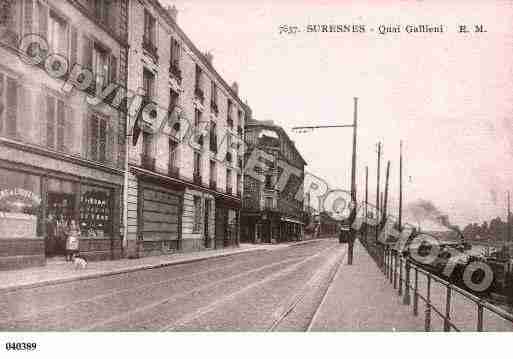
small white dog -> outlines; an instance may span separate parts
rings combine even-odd
[[[81,269],[85,269],[87,266],[87,261],[85,258],[76,256],[73,259],[73,263],[75,267],[76,270]]]

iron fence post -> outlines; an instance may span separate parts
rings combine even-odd
[[[397,260],[398,252],[395,252],[394,255],[394,267],[393,282],[394,280],[393,286],[395,290],[397,287]]]
[[[403,257],[399,256],[399,276],[398,295],[401,296],[402,294],[402,282],[403,284],[402,277],[402,262],[402,258]]]
[[[430,300],[431,284],[431,276],[428,272],[427,279],[427,293],[426,298],[425,319],[425,331],[428,332],[430,331],[431,323],[431,304]]]
[[[444,320],[444,331],[450,331],[450,312],[451,306],[450,308],[451,302],[451,297],[452,289],[450,284],[449,283],[446,287],[446,300],[445,315],[446,313]]]
[[[415,267],[414,286],[414,297],[413,308],[413,312],[415,316],[418,316],[418,270],[416,266]]]
[[[410,305],[411,300],[410,295],[410,262],[408,257],[405,257],[405,272],[406,270],[405,279],[405,284],[403,302],[404,305]]]

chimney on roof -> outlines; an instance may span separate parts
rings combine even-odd
[[[236,94],[238,95],[239,87],[238,83],[237,82],[233,82],[231,86],[231,87]]]
[[[167,7],[167,11],[170,16],[175,22],[177,21],[177,17],[178,11],[175,5],[171,6],[169,6]]]
[[[213,55],[210,51],[206,51],[204,55],[206,60],[207,60],[207,61],[211,66],[213,63]]]

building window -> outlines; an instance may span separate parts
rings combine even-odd
[[[155,79],[155,75],[149,70],[146,68],[144,68],[143,73],[143,86],[144,94],[148,99],[152,99],[154,96]]]
[[[17,136],[18,100],[18,83],[16,79],[0,73],[0,135],[15,137]]]
[[[194,161],[193,166],[194,176],[200,176],[201,162],[201,155],[200,153],[195,151],[194,154]]]
[[[227,102],[227,124],[229,128],[233,129],[234,124],[233,123],[232,110],[233,112],[233,103],[231,99],[228,99]]]
[[[172,139],[169,139],[169,164],[171,168],[177,168],[178,159],[177,156],[178,142]]]
[[[113,0],[94,0],[94,8],[95,16],[97,20],[103,23],[107,24],[109,19],[109,14],[111,2]]]
[[[241,186],[242,182],[241,179],[241,175],[239,174],[237,174],[236,191],[238,196],[242,195],[241,194]]]
[[[265,188],[270,189],[272,189],[272,175],[265,175]]]
[[[67,55],[68,51],[68,39],[67,24],[65,20],[54,12],[55,11],[50,10],[50,13],[48,25],[48,41],[49,49],[50,53],[65,55]]]
[[[217,153],[217,134],[216,123],[212,121],[210,125],[210,132],[209,136],[210,142],[210,151],[216,153]]]
[[[156,43],[156,28],[155,24],[156,24],[155,18],[151,15],[149,11],[145,9],[144,12],[144,28],[143,43],[150,46],[154,47]]]
[[[202,79],[202,71],[200,67],[196,63],[195,72],[195,97],[199,100],[200,104],[204,102],[204,93],[201,85]]]
[[[230,194],[232,193],[232,174],[230,169],[227,169],[226,172],[226,192]]]
[[[170,73],[174,76],[179,80],[181,80],[182,76],[180,66],[181,48],[179,43],[175,38],[171,37],[170,52]]]
[[[110,77],[109,54],[108,50],[107,50],[97,43],[95,43],[93,49],[93,71],[97,78],[97,83],[103,84],[107,84]]]
[[[107,146],[107,119],[104,117],[96,113],[92,113],[90,117],[90,152],[92,160],[102,162],[106,162],[107,152],[106,150]]]
[[[46,108],[47,112],[46,121],[46,144],[49,148],[56,149],[59,151],[64,151],[65,123],[66,122],[65,113],[66,113],[64,101],[58,99],[51,95],[47,95],[46,100]]]
[[[172,89],[170,89],[170,94],[169,107],[169,111],[173,111],[178,104],[179,97],[179,93],[175,91]]]
[[[210,104],[211,102],[211,108],[212,112],[218,115],[219,111],[218,112],[217,99],[217,86],[215,82],[216,81],[211,81],[211,99]]]
[[[273,198],[271,197],[264,197],[264,198],[265,203],[264,201],[265,208],[270,209],[274,208],[273,207]]]
[[[196,129],[200,126],[202,113],[201,112],[199,109],[195,109],[194,124],[194,126]]]
[[[201,231],[202,216],[202,212],[201,197],[195,195],[193,199],[194,203],[194,218],[193,229],[193,233],[200,233]]]
[[[145,131],[144,130],[142,140],[143,138],[142,145],[142,155],[146,157],[151,157],[152,153],[152,137],[153,137],[151,133]]]
[[[217,190],[217,173],[216,162],[212,160],[210,162],[210,182],[209,184],[211,189],[216,190]]]

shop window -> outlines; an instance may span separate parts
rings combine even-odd
[[[41,220],[41,186],[40,177],[20,172],[16,172],[0,168],[0,237],[7,238],[34,238],[42,235]]]
[[[194,218],[193,229],[193,233],[200,233],[201,231],[201,214],[202,210],[201,201],[201,197],[197,196],[194,196]]]
[[[95,237],[99,238],[112,236],[112,227],[113,223],[112,212],[113,201],[112,190],[104,189],[94,186],[82,185],[81,189],[80,210],[80,225],[81,235],[87,237]]]

